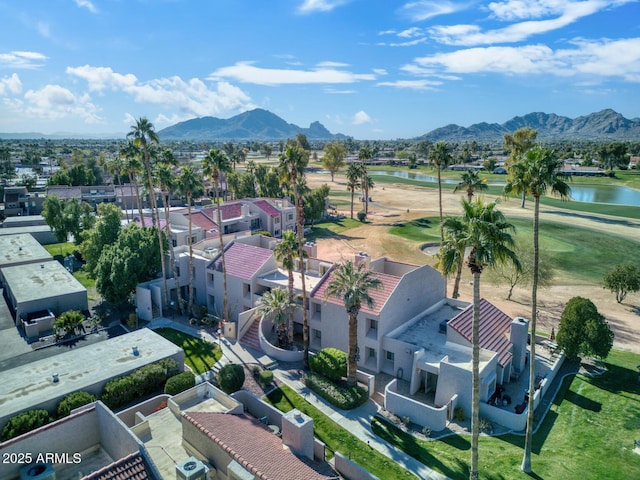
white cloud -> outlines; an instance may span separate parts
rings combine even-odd
[[[0,53],[0,65],[10,68],[17,69],[33,69],[40,68],[47,57],[41,53],[26,51],[14,51],[6,53]]]
[[[98,11],[94,4],[89,0],[75,0],[76,5],[81,8],[85,8],[91,12],[92,13],[97,13]]]
[[[408,18],[412,21],[417,22],[423,21],[437,16],[449,14],[466,9],[468,7],[463,3],[456,3],[449,1],[416,0],[405,3],[399,10],[400,14]]]
[[[356,90],[340,89],[328,88],[324,88],[323,91],[324,93],[333,94],[354,94],[358,92]]]
[[[39,21],[36,26],[38,32],[42,37],[47,38],[51,38],[51,33],[49,24],[41,21]]]
[[[17,74],[14,73],[9,77],[0,78],[0,95],[11,94],[19,94],[22,89],[22,84]]]
[[[219,68],[210,75],[209,79],[217,80],[221,78],[230,78],[245,83],[275,86],[275,85],[296,84],[328,84],[351,83],[358,82],[362,80],[375,80],[375,74],[358,74],[334,68],[324,67],[317,68],[310,70],[276,69],[262,68],[254,66],[251,62],[239,62],[232,66]]]
[[[571,42],[574,48],[569,48],[553,50],[545,45],[530,45],[519,47],[477,47],[417,58],[414,66],[405,66],[402,70],[416,74],[429,74],[440,71],[456,74],[484,73],[515,74],[539,74],[561,76],[619,77],[629,82],[640,83],[640,38],[615,40],[590,40],[578,39]]]
[[[360,125],[368,123],[371,123],[372,121],[371,117],[365,112],[361,110],[356,113],[353,118],[352,123],[355,125]]]
[[[402,38],[411,38],[424,36],[424,33],[422,29],[416,27],[412,27],[412,28],[407,29],[398,33],[397,36],[401,37]]]
[[[109,67],[95,67],[88,65],[77,67],[67,67],[66,72],[68,74],[82,78],[88,82],[90,91],[101,91],[107,88],[115,90],[122,89],[133,86],[137,83],[137,78],[132,74],[123,75],[115,72]]]
[[[304,0],[302,4],[298,8],[298,12],[304,14],[318,12],[327,12],[331,11],[335,8],[344,4],[348,3],[349,0]]]
[[[389,82],[381,82],[376,85],[379,86],[386,86],[401,89],[424,90],[434,90],[436,86],[442,85],[443,81],[437,81],[422,79],[424,80],[400,80]]]
[[[373,71],[378,75],[387,75],[388,73],[386,69],[378,68],[374,68]]]
[[[345,63],[330,61],[323,61],[325,62],[320,62],[316,64],[317,67],[322,68],[335,68],[346,67],[350,65],[346,63]]]
[[[422,37],[410,41],[402,42],[391,42],[387,43],[381,42],[377,43],[378,46],[401,47],[406,47],[413,46],[424,43],[427,41],[426,37]]]
[[[531,2],[526,2],[518,0],[507,0],[503,2],[493,2],[489,6],[495,17],[501,20],[514,20],[555,16],[542,20],[528,20],[513,24],[502,28],[484,31],[476,24],[464,24],[445,26],[434,26],[428,30],[432,38],[441,43],[449,45],[467,46],[486,45],[500,43],[510,43],[522,41],[532,36],[557,30],[567,26],[584,17],[591,15],[611,6],[615,6],[637,0],[568,0],[539,0]]]
[[[55,120],[65,118],[80,118],[86,123],[93,124],[102,122],[102,120],[95,105],[91,102],[88,95],[83,95],[77,96],[69,90],[58,85],[52,85],[50,84],[38,90],[28,90],[24,96],[24,100],[16,100],[8,104],[12,109],[27,117]]]

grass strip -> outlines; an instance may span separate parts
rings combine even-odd
[[[214,365],[222,356],[222,350],[216,345],[185,333],[171,328],[159,328],[154,331],[183,349],[185,358],[185,362],[192,370],[196,374],[202,374],[212,369]]]
[[[289,387],[284,385],[270,393],[267,397],[267,401],[277,408],[285,413],[295,408],[314,419],[314,432],[316,437],[328,447],[327,458],[333,457],[333,452],[339,452],[381,479],[415,479],[416,477],[389,458],[370,447],[331,419],[304,399]]]

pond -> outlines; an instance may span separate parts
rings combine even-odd
[[[625,187],[612,185],[578,185],[570,184],[572,200],[589,203],[603,203],[625,205],[640,206],[640,191]],[[437,177],[423,174],[403,171],[381,171],[375,170],[368,172],[373,175],[384,175],[421,181],[437,183]],[[453,179],[442,179],[442,184],[456,184],[460,181]],[[492,185],[504,185],[504,182],[492,183]]]

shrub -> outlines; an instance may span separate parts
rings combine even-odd
[[[229,394],[239,390],[242,388],[245,378],[244,368],[240,365],[234,364],[230,364],[221,368],[218,374],[218,382],[221,388],[225,393]]]
[[[425,426],[422,429],[422,434],[427,438],[429,438],[431,434],[431,430],[429,427]]]
[[[61,399],[58,404],[57,411],[57,415],[59,418],[67,416],[71,413],[71,411],[81,406],[86,405],[95,401],[96,397],[90,393],[82,391],[78,391],[70,394]]]
[[[491,422],[487,419],[483,417],[479,417],[479,421],[478,426],[480,432],[483,433],[489,434],[493,433],[493,426]]]
[[[454,417],[456,421],[462,422],[466,420],[466,416],[465,411],[463,407],[456,407],[454,410]]]
[[[274,376],[272,371],[268,370],[265,370],[260,373],[259,378],[260,384],[264,387],[268,386],[269,385],[273,382],[273,378]]]
[[[367,215],[364,211],[360,211],[358,212],[357,213],[357,217],[360,222],[365,222]]]
[[[335,381],[339,380],[347,375],[347,354],[335,348],[324,348],[315,355],[309,357],[309,365],[311,370],[316,373],[325,377],[330,380]]]
[[[195,378],[193,374],[189,372],[183,372],[169,378],[166,382],[164,389],[164,394],[175,395],[195,386]]]
[[[335,383],[313,372],[309,372],[305,378],[305,385],[336,407],[347,410],[355,408],[366,402],[368,398],[368,393],[364,388],[357,386],[350,387],[342,383]]]
[[[34,409],[21,413],[10,418],[9,420],[2,430],[1,437],[3,442],[33,430],[51,422],[51,418],[46,410],[40,409]]]

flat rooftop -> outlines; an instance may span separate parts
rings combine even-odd
[[[5,285],[11,292],[18,304],[41,299],[55,297],[72,293],[86,292],[86,288],[81,285],[58,261],[49,261],[40,263],[32,263],[7,267],[2,269]],[[5,238],[0,235],[0,239]]]
[[[33,236],[27,233],[21,233],[13,235],[0,235],[0,269],[16,265],[21,265],[31,263],[39,263],[51,261],[53,258],[47,251],[47,250],[38,243]]]
[[[272,288],[281,288],[287,290],[288,288],[288,271],[280,268],[258,277],[258,284]],[[311,292],[320,282],[322,280],[323,276],[314,271],[305,271],[305,284],[307,292]],[[300,291],[302,290],[302,281],[300,271],[293,271],[294,285],[294,289]]]
[[[0,408],[4,419],[17,413],[55,398],[59,398],[78,390],[85,390],[96,384],[127,373],[132,370],[174,355],[182,355],[182,351],[179,347],[150,330],[145,328],[92,345],[88,348],[79,348],[48,358],[35,361],[3,372],[0,384]],[[52,383],[52,373],[59,373],[59,383]],[[138,346],[139,356],[133,356],[132,346]]]

